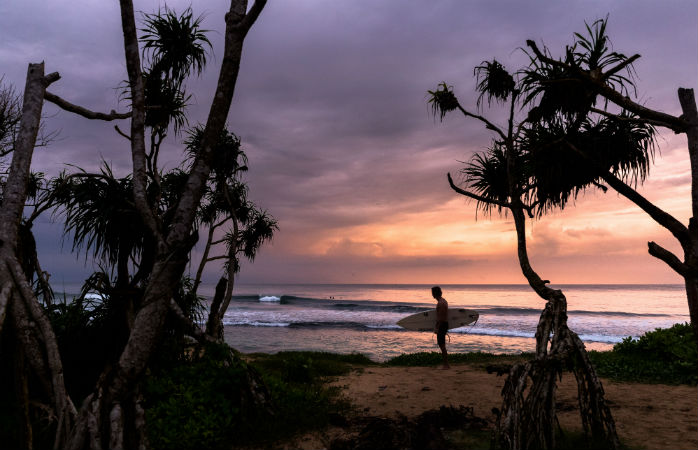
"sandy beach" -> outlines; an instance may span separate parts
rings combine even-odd
[[[500,393],[504,379],[481,369],[464,365],[454,365],[451,370],[442,370],[432,367],[371,367],[355,370],[350,374],[334,380],[332,384],[341,387],[343,392],[356,406],[360,414],[373,416],[394,417],[401,415],[413,418],[425,411],[447,405],[472,407],[475,415],[488,420],[493,426],[495,418],[491,408],[500,407],[501,400]],[[620,439],[627,445],[638,448],[657,449],[698,449],[698,387],[651,384],[621,383],[603,380],[607,398],[610,404]],[[569,430],[581,430],[577,409],[576,384],[572,375],[565,375],[559,385],[558,398],[559,419],[563,428]],[[328,436],[305,437],[296,442],[296,448],[321,448]]]

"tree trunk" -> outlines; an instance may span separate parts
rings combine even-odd
[[[228,281],[227,277],[221,277],[216,285],[215,292],[210,309],[209,317],[208,317],[205,330],[206,334],[214,339],[218,340],[222,339],[222,332],[220,324],[222,319],[220,311],[227,289]]]
[[[518,255],[522,271],[535,292],[547,301],[540,318],[536,334],[536,358],[530,362],[513,365],[502,389],[502,406],[497,422],[497,445],[508,450],[539,449],[553,450],[556,446],[556,431],[559,427],[555,408],[557,379],[561,377],[564,365],[571,367],[577,381],[580,415],[584,432],[591,441],[607,448],[615,449],[619,447],[615,424],[604,398],[603,387],[587,354],[583,341],[567,327],[567,303],[562,291],[549,288],[531,267],[527,253],[525,233],[525,216],[522,208],[512,207],[517,236]]]
[[[75,409],[65,389],[62,364],[55,335],[48,319],[33,292],[26,275],[22,269],[22,262],[18,259],[19,231],[26,199],[31,163],[41,118],[41,114],[46,86],[59,78],[57,73],[44,76],[44,64],[29,64],[25,89],[20,127],[7,180],[3,192],[2,208],[0,208],[0,285],[4,289],[10,285],[9,313],[25,355],[51,400],[54,416],[57,420],[57,433],[53,448],[59,448],[66,431],[71,427],[76,414]]]
[[[226,17],[225,50],[217,87],[204,133],[202,148],[196,158],[166,235],[161,235],[158,218],[154,217],[145,193],[145,148],[143,138],[144,116],[143,87],[132,1],[121,0],[122,22],[133,109],[131,132],[132,157],[134,168],[134,197],[145,222],[158,242],[154,265],[146,286],[141,307],[137,314],[127,343],[115,367],[104,371],[95,390],[81,408],[80,419],[71,436],[67,448],[77,450],[87,447],[107,446],[110,442],[123,442],[125,447],[135,448],[140,445],[135,422],[126,423],[122,418],[127,416],[136,417],[135,412],[125,411],[125,401],[134,390],[160,340],[170,301],[186,267],[193,223],[211,168],[212,149],[226,122],[238,74],[244,38],[265,4],[264,0],[257,0],[250,11],[246,14],[247,0],[232,1]],[[133,437],[134,442],[123,441]]]

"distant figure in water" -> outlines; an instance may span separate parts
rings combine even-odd
[[[433,298],[437,301],[436,312],[436,322],[434,332],[437,336],[437,343],[441,350],[443,359],[443,369],[450,369],[446,347],[445,337],[448,330],[448,303],[442,296],[442,290],[438,285],[431,288]]]

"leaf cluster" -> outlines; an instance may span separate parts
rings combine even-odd
[[[488,104],[509,101],[511,106],[508,126],[500,128],[479,116],[464,110],[463,114],[483,121],[486,128],[496,132],[496,136],[487,150],[474,155],[461,171],[464,177],[466,189],[477,195],[477,209],[487,214],[504,211],[504,206],[520,202],[530,214],[539,216],[554,209],[562,209],[582,192],[590,188],[604,188],[603,177],[609,174],[631,183],[643,182],[648,174],[656,146],[656,131],[652,124],[627,111],[614,114],[595,108],[598,102],[600,85],[626,94],[635,89],[631,65],[635,57],[630,58],[613,50],[606,32],[607,18],[586,25],[586,34],[574,33],[574,44],[566,46],[563,57],[555,60],[546,47],[542,52],[532,41],[528,41],[530,64],[512,75],[497,60],[485,61],[473,70],[477,80],[478,108],[486,98]],[[433,113],[441,118],[460,106],[451,86],[441,83],[436,91],[429,91]],[[526,115],[516,124],[515,120],[517,105]]]
[[[443,82],[442,82],[435,91],[428,91],[429,98],[428,102],[431,108],[434,117],[438,116],[440,120],[443,120],[447,113],[456,110],[459,106],[458,100],[453,92],[453,87]]]

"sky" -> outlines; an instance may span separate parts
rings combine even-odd
[[[639,103],[673,114],[681,114],[676,94],[677,87],[698,88],[698,4],[693,0],[572,0],[556,2],[508,0],[417,1],[413,0],[270,0],[246,39],[239,78],[227,126],[240,136],[249,161],[250,198],[277,219],[280,227],[271,244],[265,245],[253,263],[243,263],[239,283],[525,283],[517,262],[514,227],[510,217],[476,215],[475,204],[449,189],[446,173],[456,174],[475,152],[485,149],[492,136],[478,122],[453,114],[440,123],[429,114],[427,91],[447,81],[466,108],[475,110],[473,67],[495,58],[512,72],[527,63],[522,48],[528,38],[547,46],[556,56],[587,23],[608,16],[608,33],[617,52],[642,55],[635,65]],[[46,71],[62,75],[49,91],[95,111],[126,110],[119,98],[119,85],[126,77],[118,2],[99,0],[0,0],[0,76],[21,91],[28,63],[46,61]],[[672,237],[628,201],[611,192],[587,192],[565,209],[528,224],[530,261],[541,276],[556,283],[681,283],[680,277],[646,252],[649,240],[678,251]],[[113,123],[89,121],[46,104],[44,127],[59,134],[49,147],[36,149],[33,168],[53,175],[72,164],[94,171],[104,159],[121,177],[130,171],[128,143],[113,130]],[[663,132],[648,182],[637,189],[686,224],[690,211],[690,173],[685,139]],[[193,100],[188,110],[190,124],[204,122],[222,58],[225,0],[190,2],[195,15],[201,15],[214,49],[206,73],[187,82]],[[70,243],[62,238],[60,217],[45,216],[34,227],[43,268],[51,273],[53,283],[77,283],[96,266],[70,252]],[[165,169],[177,166],[183,155],[180,141],[169,140],[164,153]],[[163,1],[135,1],[136,11],[150,13],[165,5]],[[503,124],[502,110],[481,111],[495,122]],[[214,284],[222,269],[210,266],[205,281]],[[169,7],[181,12],[190,1],[167,1]]]

